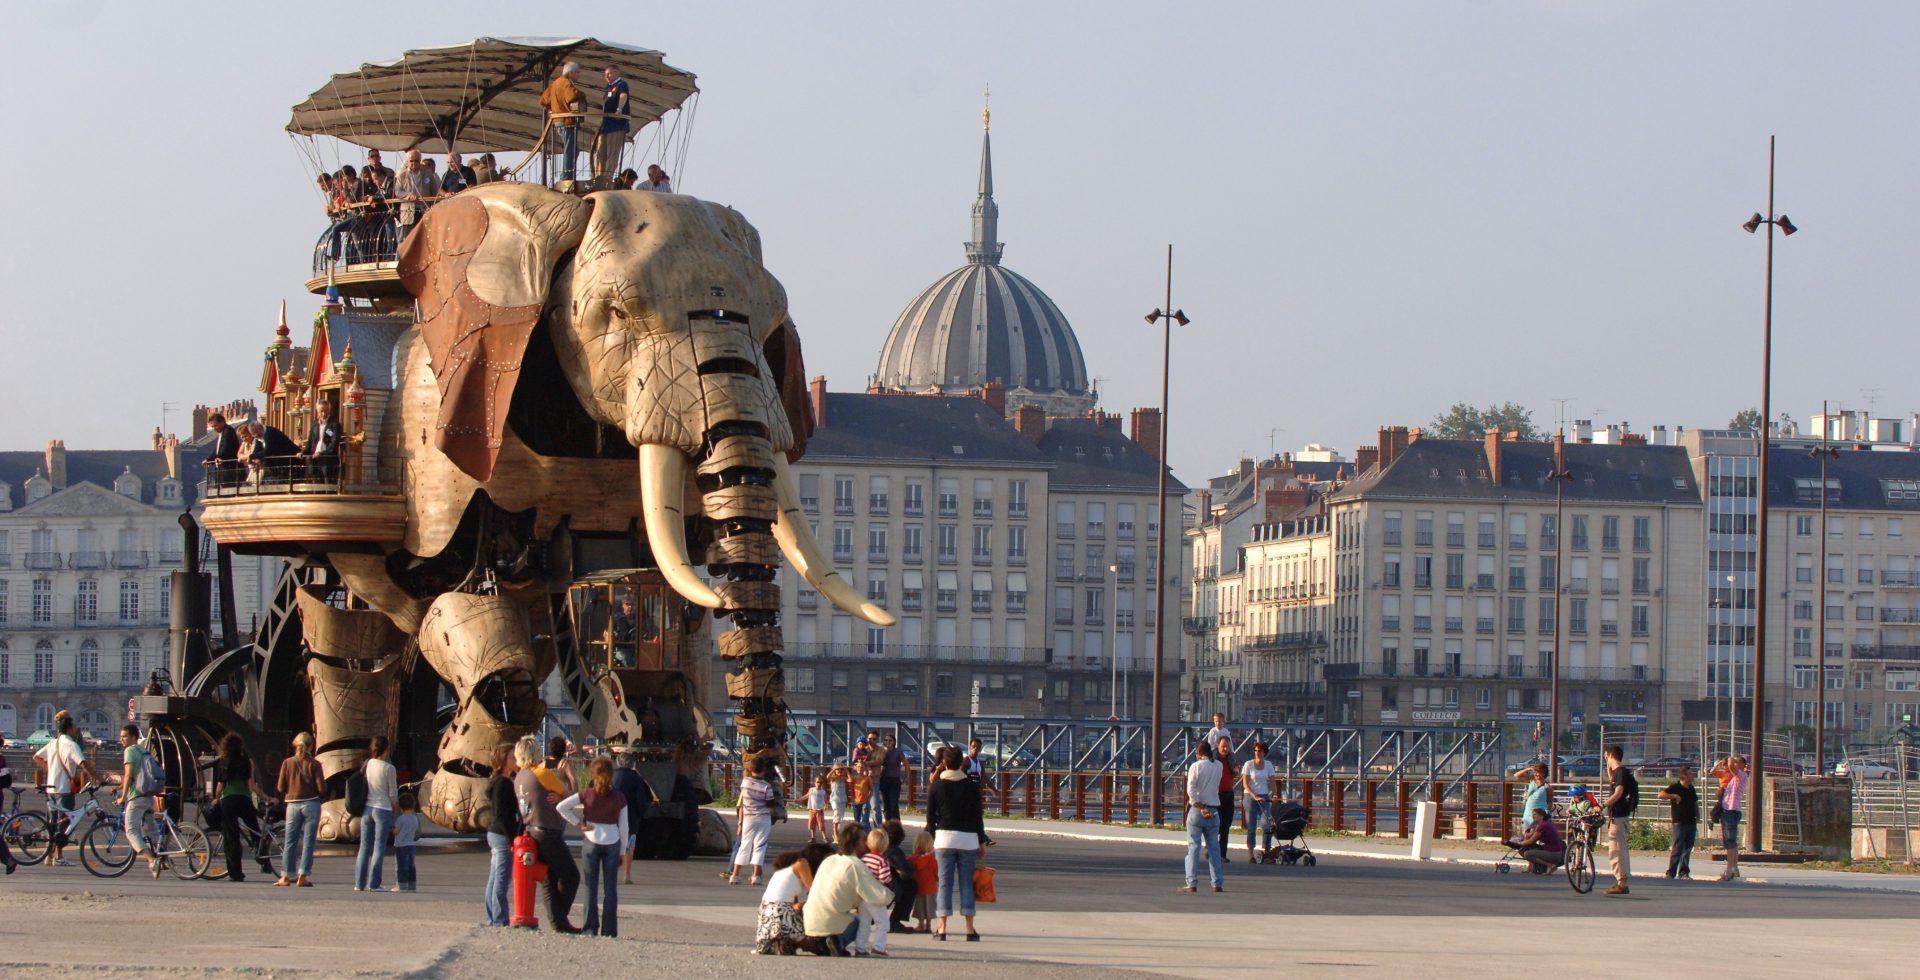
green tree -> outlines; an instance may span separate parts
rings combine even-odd
[[[1761,417],[1759,411],[1754,408],[1746,408],[1737,413],[1728,423],[1728,429],[1736,431],[1758,431]]]
[[[1497,427],[1503,432],[1518,432],[1520,440],[1537,441],[1544,437],[1533,421],[1531,411],[1516,403],[1508,401],[1481,409],[1466,402],[1458,402],[1432,420],[1422,433],[1436,438],[1451,439],[1480,439],[1491,429]]]

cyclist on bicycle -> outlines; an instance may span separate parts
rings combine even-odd
[[[79,740],[75,724],[70,714],[58,718],[58,735],[35,754],[36,768],[45,771],[43,785],[51,803],[66,811],[75,810],[76,789],[100,782],[100,777],[87,759]],[[70,820],[63,816],[55,819],[52,846],[53,863],[57,866],[73,866],[73,862],[64,858]],[[76,784],[75,775],[85,775],[85,782]]]
[[[137,725],[128,723],[120,731],[120,743],[123,748],[122,782],[115,802],[122,808],[125,834],[134,851],[135,858],[145,860],[155,878],[159,876],[159,864],[147,840],[147,825],[156,806],[162,802],[159,795],[138,792],[137,779],[150,750],[139,744],[140,733]]]

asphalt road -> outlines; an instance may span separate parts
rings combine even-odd
[[[999,870],[1000,903],[980,909],[981,943],[935,943],[925,936],[895,936],[890,971],[933,968],[956,975],[1095,978],[1125,970],[1194,976],[1265,975],[1281,968],[1318,974],[1448,976],[1499,969],[1546,970],[1563,955],[1602,956],[1620,969],[1662,970],[1677,958],[1746,969],[1756,976],[1805,976],[1811,969],[1861,976],[1911,976],[1911,938],[1920,919],[1920,896],[1739,883],[1639,881],[1625,898],[1574,894],[1563,877],[1499,876],[1484,868],[1328,856],[1314,868],[1228,865],[1226,893],[1179,894],[1181,848],[1005,834],[988,861]],[[812,976],[863,968],[807,958],[771,960],[747,954],[759,889],[720,881],[721,859],[636,865],[636,884],[622,887],[622,937],[618,943],[477,927],[486,857],[476,848],[463,846],[422,849],[419,893],[353,894],[350,858],[322,857],[313,890],[277,889],[261,874],[240,884],[93,878],[80,868],[27,868],[0,881],[0,971],[12,977],[140,968],[150,975],[199,974],[211,969],[260,970],[318,975],[515,976],[537,961],[545,974],[576,960],[584,971],[604,962],[649,965],[642,975],[735,976],[743,971]],[[776,849],[804,841],[804,822],[788,821],[773,832]],[[144,924],[142,945],[125,943],[129,923]]]

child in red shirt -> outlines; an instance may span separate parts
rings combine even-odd
[[[930,933],[930,923],[934,909],[934,898],[938,885],[938,863],[933,851],[934,838],[924,830],[917,833],[913,845],[913,851],[907,860],[914,870],[916,890],[913,912],[920,933]]]

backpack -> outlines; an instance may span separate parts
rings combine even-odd
[[[359,817],[364,816],[367,806],[369,791],[368,781],[363,768],[352,771],[345,783],[345,810],[350,817]]]
[[[138,766],[133,775],[133,789],[136,794],[143,796],[155,796],[165,789],[165,773],[163,768],[150,750],[141,748]]]

